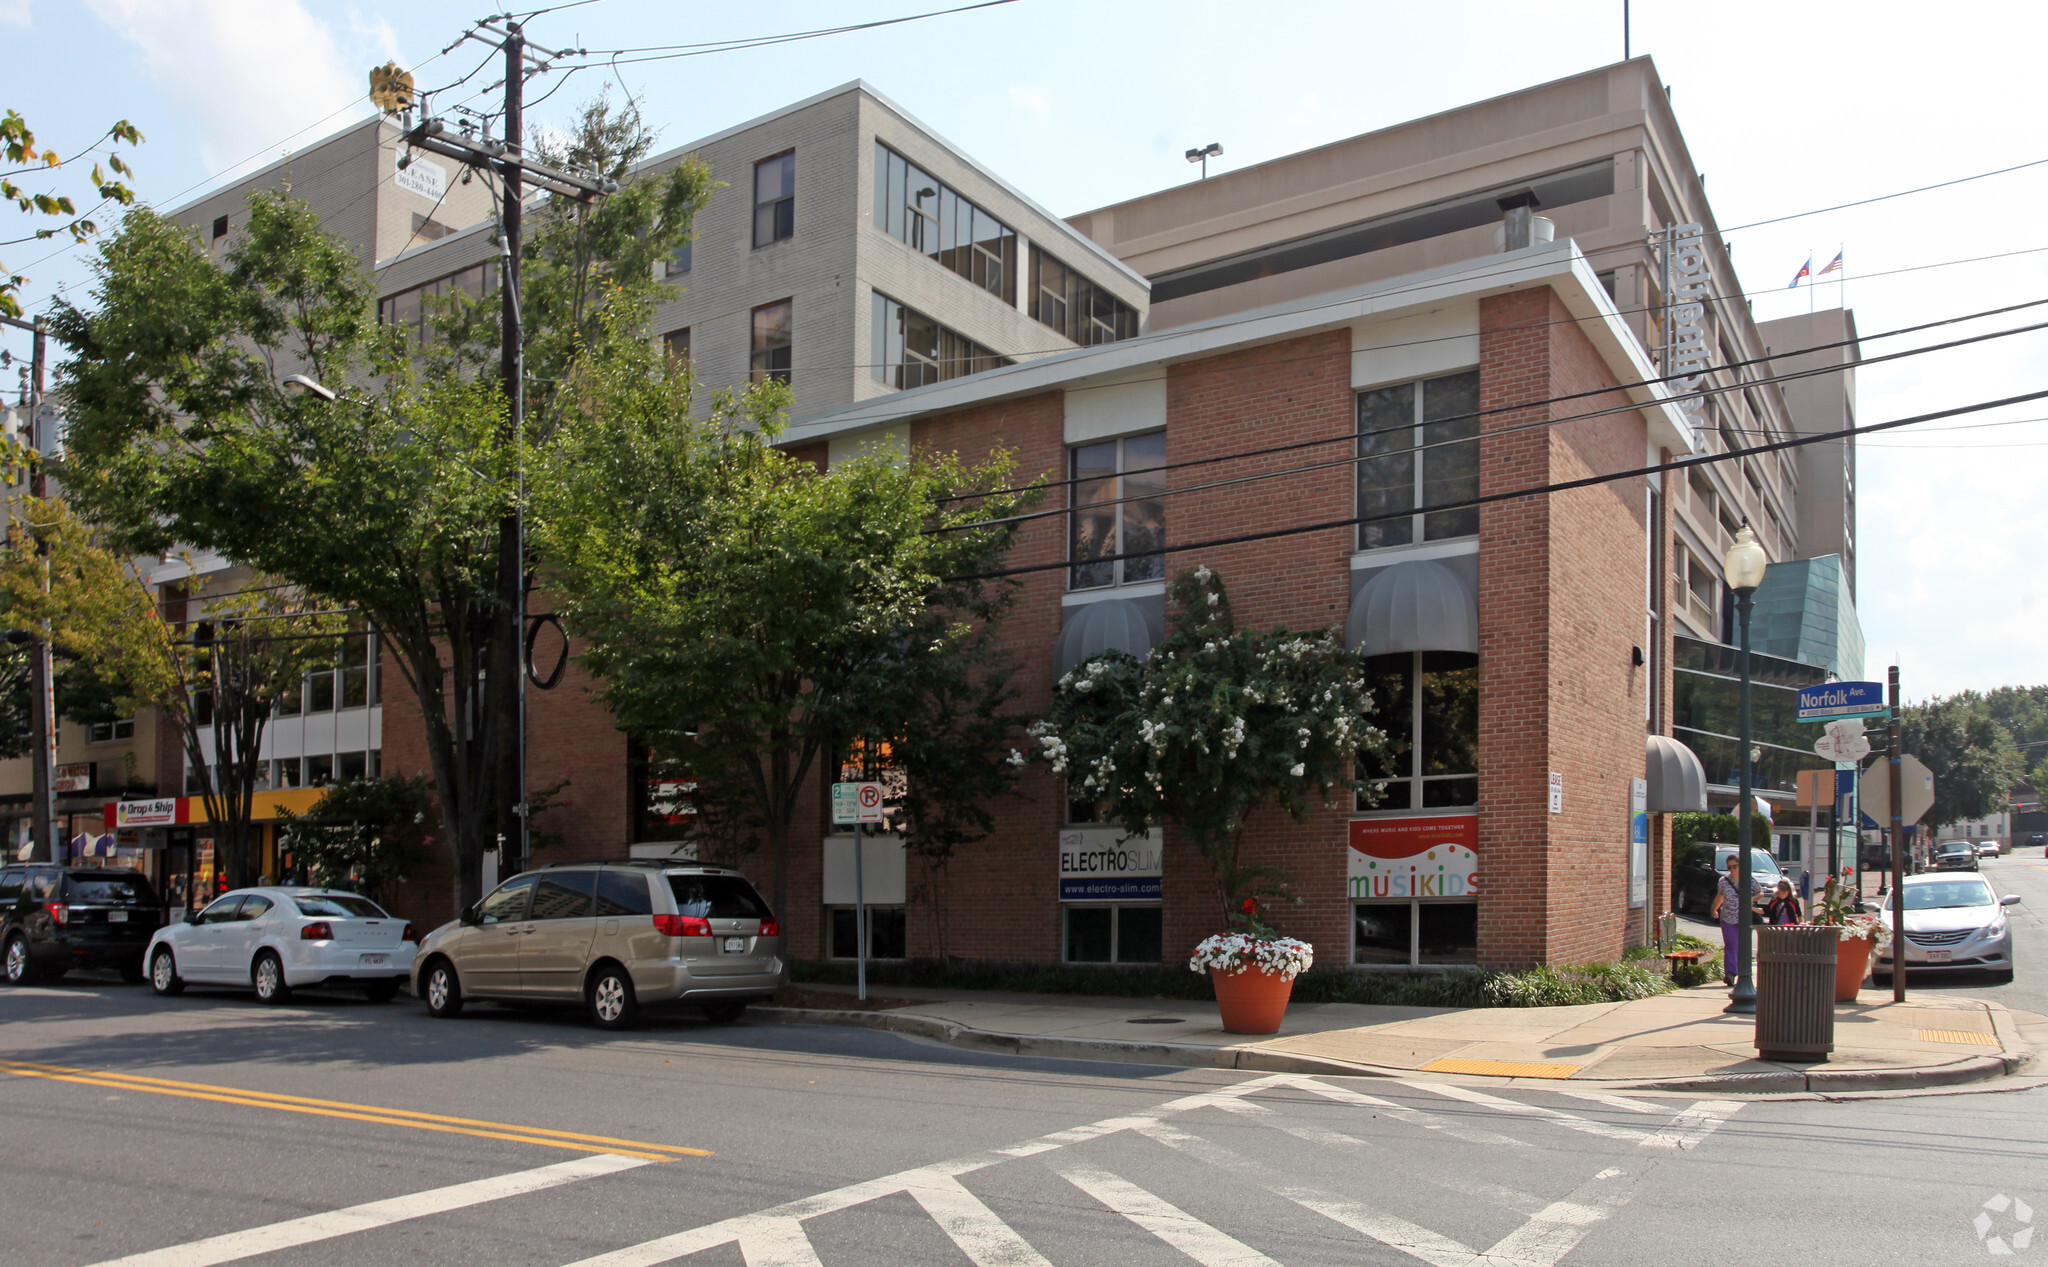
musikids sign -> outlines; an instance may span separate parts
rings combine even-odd
[[[1456,816],[1355,820],[1349,824],[1348,873],[1349,896],[1355,900],[1462,897],[1477,896],[1480,884],[1476,847],[1477,816]]]

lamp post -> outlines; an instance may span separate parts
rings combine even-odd
[[[1191,148],[1185,152],[1185,158],[1191,163],[1201,163],[1201,179],[1206,179],[1206,164],[1209,158],[1221,156],[1224,151],[1220,143],[1213,142],[1203,147]]]
[[[1764,578],[1768,559],[1745,520],[1724,560],[1724,580],[1736,596],[1739,628],[1740,716],[1738,783],[1739,894],[1736,980],[1726,1012],[1746,1014],[1756,1012],[1756,992],[1753,980],[1751,938],[1754,882],[1751,839],[1753,812],[1752,769],[1753,753],[1752,682],[1750,658],[1750,633],[1754,594]]]

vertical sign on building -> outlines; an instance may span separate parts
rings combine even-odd
[[[1561,772],[1551,771],[1548,775],[1548,806],[1550,814],[1561,814],[1563,807],[1563,776]]]
[[[1633,910],[1647,905],[1649,817],[1647,810],[1647,781],[1643,778],[1633,778],[1631,784],[1629,866],[1629,907]]]
[[[1712,276],[1704,246],[1703,225],[1685,222],[1663,230],[1664,317],[1662,373],[1667,379],[1667,387],[1697,434],[1703,428],[1704,395],[1698,395],[1710,363],[1710,350],[1706,339],[1705,306],[1710,296]]]

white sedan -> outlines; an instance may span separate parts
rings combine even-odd
[[[176,995],[189,983],[250,987],[262,1002],[282,1002],[296,988],[320,986],[361,988],[373,1002],[389,1001],[409,977],[418,939],[412,926],[356,893],[319,889],[264,887],[230,891],[197,913],[157,930],[144,956],[153,990],[160,995]]]
[[[2011,982],[2014,973],[2013,936],[2004,908],[2021,903],[2020,895],[1997,895],[1983,876],[1973,873],[1937,872],[1905,877],[1903,890],[1905,911],[1904,962],[1907,970],[1966,969],[1990,971],[1998,981]],[[1882,985],[1890,980],[1892,946],[1879,950],[1872,965],[1873,979]],[[1880,919],[1888,929],[1893,924],[1890,898],[1881,891]]]

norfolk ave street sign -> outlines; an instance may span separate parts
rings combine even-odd
[[[1830,682],[1818,686],[1801,688],[1798,693],[1798,720],[1807,721],[1881,714],[1887,711],[1884,684],[1874,682]]]
[[[883,798],[883,785],[878,782],[841,782],[832,784],[832,811],[834,824],[884,823]]]

